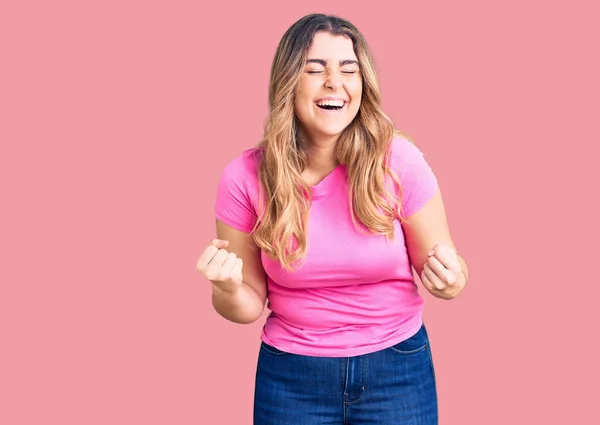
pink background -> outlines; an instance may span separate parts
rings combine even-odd
[[[0,424],[250,424],[256,358],[262,321],[248,326],[230,324],[212,312],[209,284],[194,271],[198,255],[215,235],[213,209],[218,174],[228,159],[259,141],[267,111],[267,84],[272,55],[284,30],[302,15],[316,11],[339,14],[362,29],[374,52],[380,74],[385,109],[400,128],[409,132],[426,154],[441,182],[453,235],[471,270],[469,289],[458,299],[447,303],[427,296],[426,313],[438,375],[441,424],[597,424],[598,381],[598,246],[598,155],[600,108],[597,8],[592,1],[417,2],[413,1],[355,3],[332,1],[217,3],[204,7],[197,1],[12,1],[0,4],[0,285]]]

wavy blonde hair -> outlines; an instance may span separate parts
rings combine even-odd
[[[300,142],[299,133],[299,123],[294,112],[295,92],[300,80],[314,35],[320,31],[326,31],[334,35],[344,35],[351,39],[359,62],[363,83],[362,101],[357,115],[341,134],[336,144],[336,159],[347,168],[352,219],[356,226],[360,222],[372,233],[394,237],[394,218],[401,218],[401,202],[386,188],[385,179],[390,176],[400,190],[399,181],[389,167],[390,144],[396,132],[391,120],[383,111],[380,105],[380,92],[372,54],[359,30],[349,22],[338,17],[320,14],[314,14],[303,17],[291,26],[282,37],[275,54],[271,70],[269,90],[269,101],[270,111],[263,138],[259,145],[260,151],[259,176],[262,211],[253,232],[254,241],[269,256],[278,260],[284,268],[291,270],[303,260],[307,247],[306,227],[309,209],[312,201],[310,187],[303,179],[301,174],[307,164],[307,154]]]

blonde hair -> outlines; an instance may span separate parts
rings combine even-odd
[[[380,92],[372,55],[361,33],[350,23],[338,17],[312,13],[295,22],[286,32],[279,43],[272,63],[269,90],[269,101],[270,111],[263,140],[259,144],[261,151],[259,170],[261,202],[264,208],[253,231],[253,237],[259,247],[269,256],[278,260],[284,268],[291,270],[305,258],[307,244],[306,228],[308,213],[312,200],[310,187],[302,178],[301,174],[307,163],[307,155],[299,140],[299,124],[294,112],[294,96],[305,65],[306,56],[315,34],[320,31],[326,31],[334,35],[344,35],[351,39],[359,62],[363,85],[362,101],[357,116],[342,133],[336,144],[336,155],[339,162],[347,167],[351,213],[354,224],[362,223],[371,233],[394,237],[394,218],[401,218],[401,202],[386,188],[385,177],[391,177],[400,190],[398,178],[389,169],[390,144],[396,132],[393,123],[380,107]]]

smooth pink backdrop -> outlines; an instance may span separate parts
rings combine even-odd
[[[376,56],[385,108],[398,127],[412,135],[440,178],[454,239],[470,267],[470,286],[460,298],[449,303],[427,296],[426,315],[436,361],[442,425],[597,424],[598,347],[598,203],[599,114],[598,7],[593,1],[398,2],[213,2],[207,7],[196,1],[19,1],[0,3],[0,424],[31,424],[251,424],[254,371],[262,321],[248,326],[230,324],[212,312],[209,284],[194,271],[198,255],[215,235],[213,209],[217,179],[222,168],[236,153],[259,142],[267,111],[267,85],[272,56],[283,32],[299,17],[312,12],[335,13],[352,21],[363,31]]]

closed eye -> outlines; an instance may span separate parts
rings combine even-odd
[[[308,74],[312,74],[314,75],[323,73],[325,71],[319,70],[308,70],[307,72]],[[342,73],[343,74],[351,75],[356,73],[358,71],[354,70],[343,70]]]

